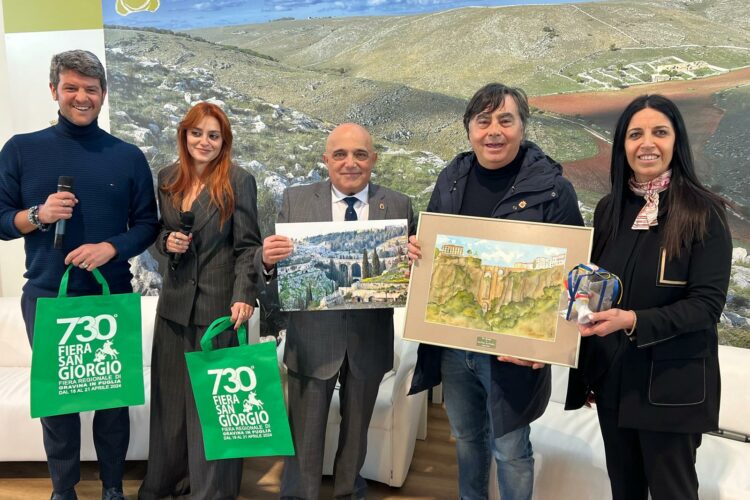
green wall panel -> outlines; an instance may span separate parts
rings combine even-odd
[[[101,0],[2,0],[5,33],[12,33],[56,31],[91,29],[101,29],[103,25],[102,9]]]

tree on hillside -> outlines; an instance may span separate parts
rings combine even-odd
[[[383,269],[381,269],[381,266],[379,257],[377,253],[377,250],[373,250],[372,263],[372,275],[374,276],[378,276],[382,273]]]
[[[365,279],[370,277],[371,276],[370,265],[368,258],[368,254],[366,249],[363,249],[362,266],[362,272],[361,279]]]
[[[305,300],[305,309],[308,309],[309,307],[313,302],[313,295],[311,287],[312,286],[308,283]]]

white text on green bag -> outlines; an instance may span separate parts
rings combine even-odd
[[[254,370],[250,367],[243,366],[236,368],[213,369],[207,371],[208,374],[215,376],[215,378],[212,395],[217,395],[221,381],[224,375],[229,375],[227,381],[233,385],[224,385],[223,388],[227,393],[234,394],[241,390],[246,392],[254,389],[257,384],[256,376]],[[249,378],[249,384],[243,384],[242,377],[242,373],[247,373]]]
[[[79,342],[89,342],[95,340],[107,340],[115,336],[117,329],[117,315],[101,314],[95,317],[87,316],[68,318],[57,318],[57,324],[69,324],[59,343],[61,345],[65,344],[78,325],[84,325],[82,329],[90,333],[88,335],[77,334],[76,337]],[[104,320],[108,323],[108,333],[102,335],[100,326]]]

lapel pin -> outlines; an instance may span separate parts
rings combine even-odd
[[[381,202],[379,205],[379,209],[381,210],[385,210],[385,206],[384,203]]]
[[[525,200],[524,200],[519,203],[519,207],[522,209],[526,207],[527,204]]]

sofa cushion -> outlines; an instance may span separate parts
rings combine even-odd
[[[721,403],[719,425],[721,429],[743,434],[750,435],[750,419],[748,415],[750,411],[750,392],[748,388],[750,364],[750,349],[725,346],[719,346],[719,357],[722,387],[721,392]]]

